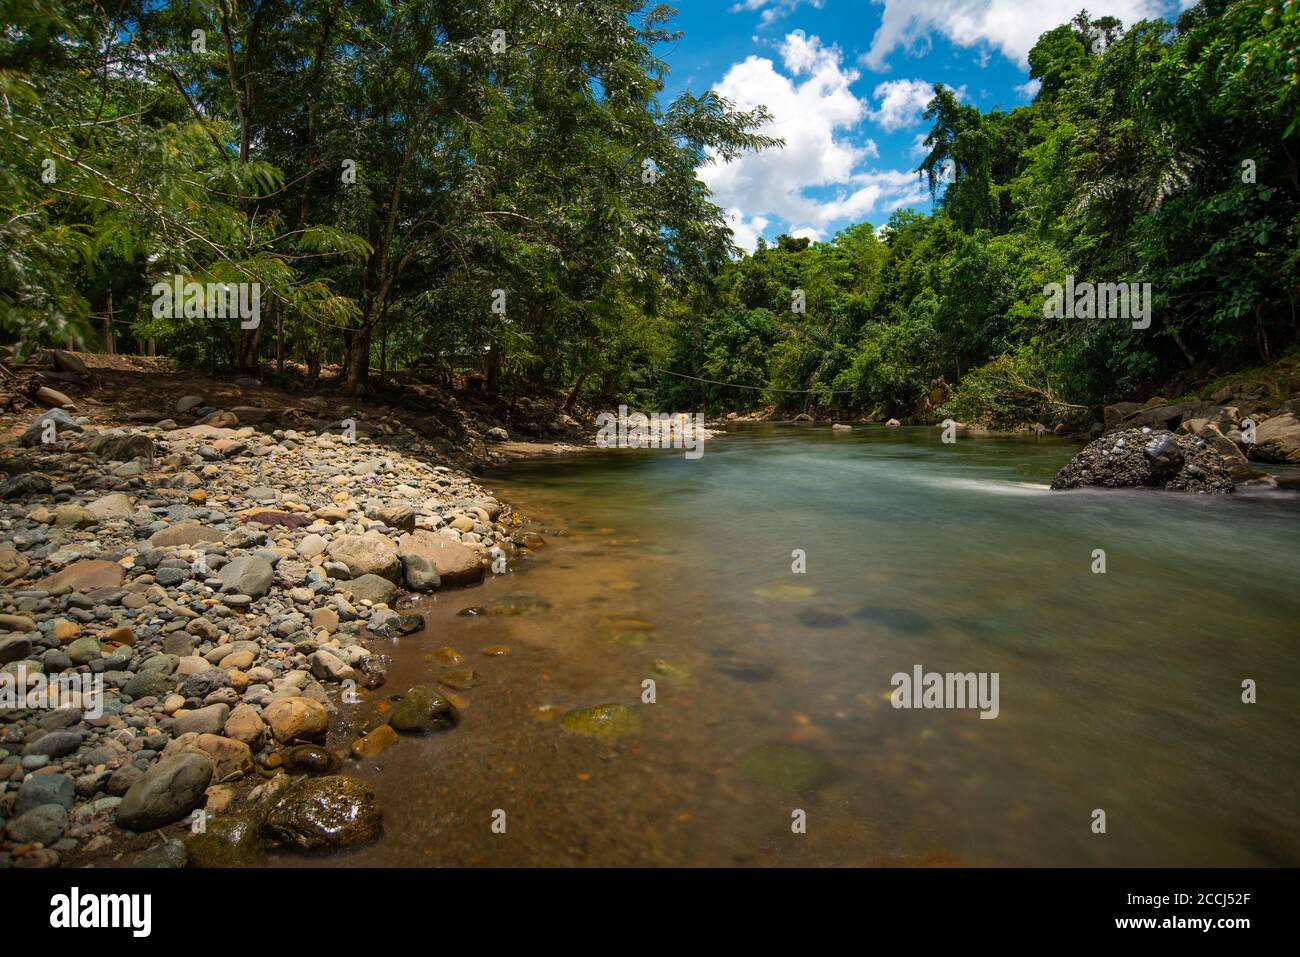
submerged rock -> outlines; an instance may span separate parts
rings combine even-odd
[[[638,710],[620,704],[604,704],[592,708],[571,710],[562,717],[560,725],[569,731],[593,737],[613,737],[639,733],[642,728],[642,716]]]
[[[834,628],[843,627],[850,624],[849,618],[837,613],[814,609],[801,611],[797,616],[798,621],[805,626],[813,628]]]
[[[1228,461],[1205,440],[1147,428],[1110,433],[1090,443],[1061,470],[1050,486],[1055,490],[1094,486],[1113,488],[1143,487],[1203,493],[1231,493],[1235,488]]]
[[[325,748],[312,745],[298,745],[283,752],[282,761],[284,767],[289,773],[319,775],[334,773],[341,767],[341,761],[335,754]]]
[[[378,726],[353,742],[350,749],[353,757],[359,759],[369,759],[375,757],[399,741],[399,736],[390,725],[385,724]]]
[[[261,866],[264,862],[264,848],[258,825],[254,820],[243,816],[226,816],[209,820],[203,832],[191,834],[184,842],[185,853],[190,866],[205,868],[237,868]]]
[[[741,768],[747,776],[761,784],[792,792],[813,791],[832,777],[832,768],[819,754],[806,748],[780,742],[761,745],[747,754],[741,763]]]
[[[138,868],[167,869],[184,868],[188,861],[188,856],[183,842],[179,840],[167,840],[148,849],[138,855],[131,866]]]
[[[382,814],[370,787],[358,779],[340,775],[315,778],[303,778],[286,788],[268,809],[262,825],[262,833],[273,843],[311,849],[352,846],[373,840],[380,832]]]
[[[459,722],[459,713],[454,705],[433,685],[418,685],[408,690],[390,717],[389,724],[396,731],[407,734],[425,734],[453,729]]]

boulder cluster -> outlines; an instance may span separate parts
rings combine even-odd
[[[1234,397],[1229,389],[1210,399],[1169,403],[1157,399],[1145,404],[1121,403],[1106,407],[1103,432],[1059,472],[1051,487],[1060,489],[1090,486],[1113,487],[1151,487],[1203,493],[1230,493],[1241,485],[1275,486],[1277,482],[1255,463],[1300,463],[1300,400],[1289,399],[1269,411],[1243,411],[1242,407],[1220,404]],[[1248,409],[1256,409],[1262,403],[1245,395]]]

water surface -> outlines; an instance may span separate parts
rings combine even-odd
[[[869,427],[847,432],[761,425],[730,431],[693,462],[678,451],[612,451],[520,464],[484,479],[548,539],[546,548],[484,585],[422,602],[428,629],[395,643],[388,687],[348,712],[355,723],[382,720],[383,699],[444,669],[432,652],[452,646],[482,675],[455,732],[403,742],[356,772],[374,783],[386,816],[383,840],[337,858],[338,863],[405,865],[1300,865],[1296,788],[1300,770],[1297,560],[1300,556],[1300,494],[1210,497],[1134,491],[1048,492],[1047,483],[1078,446],[1048,437],[966,437],[944,446],[938,429]],[[999,673],[1000,714],[983,721],[976,710],[899,710],[890,706],[891,676],[920,664],[926,671]],[[612,702],[640,707],[642,733],[618,739],[586,739],[559,727],[566,710]],[[1258,704],[1241,702],[1244,679],[1258,682]],[[655,704],[640,704],[645,679],[655,680]],[[1106,834],[1091,830],[1095,809],[1106,811]],[[792,834],[792,814],[806,815],[806,834]],[[806,556],[806,573],[792,572],[796,548]],[[482,655],[492,644],[511,648],[505,658]],[[505,834],[491,830],[496,811],[505,811]],[[472,617],[456,614],[473,605],[497,613]],[[1105,551],[1105,574],[1093,573],[1097,548]]]

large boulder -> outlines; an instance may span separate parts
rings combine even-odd
[[[10,547],[0,547],[0,586],[24,577],[30,569],[30,562],[22,553]]]
[[[68,826],[68,811],[58,804],[47,804],[35,808],[10,821],[7,827],[8,838],[16,844],[26,844],[38,842],[47,846],[58,841]]]
[[[320,777],[305,777],[286,788],[276,797],[263,818],[262,833],[273,843],[311,849],[352,846],[373,840],[380,833],[381,813],[371,788],[361,780],[341,775]]]
[[[1300,463],[1300,421],[1294,413],[1290,412],[1280,415],[1275,415],[1259,423],[1256,428],[1255,443],[1249,450],[1250,457],[1259,461],[1278,463]]]
[[[90,375],[88,368],[80,357],[73,353],[63,350],[51,350],[50,358],[55,369],[79,377],[84,378]]]
[[[12,476],[0,482],[0,501],[10,501],[51,494],[53,484],[47,476],[37,473],[24,472]]]
[[[1234,482],[1223,456],[1202,439],[1179,435],[1165,430],[1131,429],[1106,435],[1089,444],[1060,471],[1050,486],[1054,489],[1067,489],[1091,486],[1114,488],[1144,487],[1207,493],[1226,493],[1234,491]]]
[[[178,736],[190,733],[201,734],[205,733],[216,734],[222,732],[230,713],[230,706],[224,703],[217,703],[194,710],[178,713],[171,719],[169,729],[171,733]]]
[[[397,586],[387,579],[373,574],[367,574],[350,580],[346,586],[355,600],[368,600],[374,603],[391,603],[397,596],[399,592]]]
[[[399,581],[401,573],[401,563],[393,541],[379,531],[371,530],[361,535],[343,535],[332,541],[326,551],[330,559],[345,564],[354,579],[369,574],[381,577],[393,582]]]
[[[1119,403],[1104,408],[1104,424],[1107,432],[1118,430],[1148,428],[1155,430],[1177,430],[1184,421],[1196,421],[1197,427],[1207,422],[1213,422],[1224,432],[1235,426],[1238,409],[1221,406],[1214,402],[1195,399],[1177,403],[1157,402],[1153,404]]]
[[[117,810],[117,823],[121,827],[138,832],[152,830],[180,820],[201,803],[214,774],[213,762],[205,755],[193,753],[180,753],[161,759],[130,787]]]
[[[1246,456],[1238,445],[1228,437],[1214,423],[1206,423],[1194,434],[1220,454],[1223,462],[1234,482],[1243,482],[1262,477],[1263,473],[1251,466]]]
[[[443,588],[477,584],[484,579],[485,569],[478,552],[449,537],[422,530],[401,536],[396,550],[404,561],[410,556],[419,556],[433,567],[438,579],[438,587]]]

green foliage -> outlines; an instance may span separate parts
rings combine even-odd
[[[29,343],[81,344],[90,336],[89,316],[113,303],[135,330],[189,361],[252,368],[273,343],[314,370],[335,357],[343,363],[348,390],[360,389],[378,356],[408,362],[434,355],[444,372],[483,356],[493,389],[510,377],[530,388],[627,382],[630,361],[663,352],[662,319],[676,297],[712,280],[734,252],[725,218],[696,174],[699,165],[777,143],[762,132],[765,110],[740,111],[711,91],[660,104],[664,67],[653,48],[673,38],[670,8],[625,0],[559,5],[543,0],[252,0],[248,3],[133,0],[74,12],[56,0],[4,0],[0,50],[0,91],[7,99],[0,132],[0,323],[8,336]],[[268,321],[252,331],[225,320],[152,315],[147,289],[175,272],[200,282],[260,282]],[[45,157],[59,164],[57,184],[38,177]],[[505,310],[491,308],[503,290]]]
[[[1003,425],[1077,418],[1081,410],[1148,391],[1193,366],[1230,368],[1270,359],[1296,342],[1300,265],[1300,138],[1296,123],[1300,7],[1268,0],[1217,0],[1188,9],[1175,25],[1153,20],[1130,26],[1084,14],[1044,34],[1029,55],[1031,75],[1043,83],[1034,103],[1008,112],[981,113],[939,85],[925,115],[933,122],[920,167],[938,200],[933,214],[894,213],[878,241],[867,223],[845,231],[828,243],[803,244],[786,237],[723,269],[716,299],[700,319],[703,334],[676,342],[709,342],[708,369],[795,391],[758,396],[772,404],[934,418],[933,396],[956,387],[944,410],[955,418]],[[1069,275],[1080,281],[1150,283],[1154,301],[1151,328],[1134,330],[1124,319],[1057,319],[1043,317],[1044,287]],[[741,334],[743,310],[770,309],[772,333]],[[696,400],[735,405],[749,398],[716,386],[684,393]],[[700,368],[695,351],[680,351],[671,368],[685,373]],[[807,313],[791,313],[789,295],[795,287],[806,291]]]

